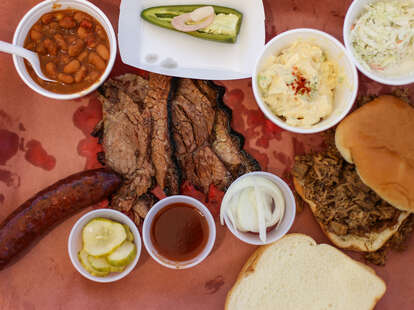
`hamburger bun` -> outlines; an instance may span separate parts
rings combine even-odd
[[[381,96],[366,104],[346,117],[338,126],[335,133],[335,143],[337,148],[346,161],[355,164],[357,172],[363,182],[379,195],[383,199],[396,208],[405,211],[414,212],[414,109],[407,103],[393,96]]]
[[[315,310],[326,309],[347,310],[351,309],[366,310],[371,310],[386,292],[386,286],[383,280],[369,267],[352,259],[332,246],[325,244],[317,244],[311,237],[301,234],[289,234],[276,242],[266,246],[259,247],[245,263],[234,285],[227,295],[225,306],[226,310],[258,309],[262,310],[273,309],[293,310],[302,309]]]
[[[325,235],[330,239],[330,241],[338,247],[355,251],[366,252],[373,252],[379,249],[396,233],[403,222],[410,214],[407,212],[401,212],[397,223],[393,226],[387,228],[379,233],[372,232],[363,237],[361,236],[350,234],[344,236],[340,236],[333,233],[327,230],[324,225],[320,222],[316,216],[315,218]],[[315,215],[316,209],[316,204],[308,199],[305,198],[304,189],[302,185],[297,178],[293,179],[294,186],[296,191],[305,202],[309,205],[312,212]]]

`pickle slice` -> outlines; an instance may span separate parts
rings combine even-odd
[[[134,243],[129,241],[125,241],[122,245],[117,248],[117,249],[107,256],[107,261],[108,261],[110,265],[117,266],[125,266],[129,264],[135,257],[137,252],[136,247]]]
[[[128,225],[124,224],[125,229],[127,234],[127,240],[132,242],[134,239],[134,237]]]
[[[120,266],[114,266],[110,265],[106,259],[107,258],[101,257],[96,257],[89,255],[88,255],[87,259],[90,265],[95,271],[100,272],[108,273],[111,272],[119,272],[123,271],[124,267]]]
[[[91,275],[99,277],[104,277],[110,273],[108,272],[104,272],[98,271],[93,268],[89,262],[88,257],[89,256],[87,252],[82,249],[78,254],[78,256],[79,260],[82,265]]]
[[[83,229],[82,234],[82,238],[85,251],[90,255],[98,257],[109,254],[119,246],[126,240],[127,236],[126,230],[122,224],[103,218],[97,218],[90,221]]]

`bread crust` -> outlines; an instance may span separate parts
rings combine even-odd
[[[261,257],[266,251],[268,249],[284,239],[294,237],[296,236],[310,238],[313,242],[316,247],[318,245],[314,239],[306,235],[298,233],[292,233],[287,235],[286,235],[277,241],[271,244],[261,246],[256,249],[248,259],[241,269],[235,282],[230,290],[227,294],[224,309],[226,310],[230,310],[230,299],[233,293],[244,278],[254,272],[255,268],[259,261]],[[374,269],[360,262],[354,260],[348,256],[344,254],[344,256],[360,265],[370,272],[376,275],[377,279],[381,281],[385,287],[384,291],[381,295],[374,299],[373,303],[370,309],[373,310],[378,302],[384,295],[386,291],[386,284],[384,280],[377,275]]]
[[[354,235],[347,235],[347,240],[341,240],[341,238],[333,233],[328,231],[315,215],[316,207],[315,203],[305,198],[304,190],[303,186],[298,179],[294,177],[293,179],[293,183],[296,191],[303,200],[309,205],[312,212],[323,233],[325,234],[332,243],[341,248],[359,252],[373,252],[381,248],[392,236],[398,229],[402,223],[410,214],[407,212],[402,212],[399,218],[398,222],[392,229],[386,230],[380,233],[371,233],[369,237],[362,237]]]
[[[236,288],[239,283],[243,280],[243,278],[252,272],[254,272],[255,267],[260,257],[269,245],[263,245],[256,249],[243,266],[237,277],[235,282],[233,286],[229,292],[228,292],[225,303],[225,310],[229,310],[229,306],[230,298],[232,293]],[[247,272],[247,271],[250,267],[252,270],[251,272]]]

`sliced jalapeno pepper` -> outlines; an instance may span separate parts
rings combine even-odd
[[[182,14],[190,13],[197,9],[207,5],[177,5],[175,6],[160,6],[144,9],[141,13],[141,17],[145,20],[155,25],[172,30],[180,32],[199,38],[221,42],[230,43],[235,43],[240,30],[243,14],[235,9],[219,6],[213,6],[216,17],[220,14],[225,14],[220,16],[222,21],[228,17],[231,24],[232,31],[229,31],[228,27],[224,28],[218,23],[213,22],[209,27],[190,32],[183,32],[176,29],[172,26],[171,22],[173,18]]]

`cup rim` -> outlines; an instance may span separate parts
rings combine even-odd
[[[320,30],[309,28],[296,28],[281,33],[272,38],[265,46],[259,56],[257,57],[256,62],[252,76],[252,86],[255,99],[257,104],[266,117],[276,125],[281,128],[291,132],[303,134],[312,134],[324,131],[335,126],[343,119],[344,119],[351,109],[357,96],[358,90],[358,73],[350,54],[343,44],[340,41],[330,34]],[[258,74],[258,69],[265,53],[275,42],[281,38],[289,36],[296,33],[315,34],[324,38],[336,45],[344,54],[349,64],[352,73],[351,77],[354,85],[349,102],[344,110],[334,118],[332,122],[320,127],[302,128],[289,125],[271,112],[267,108],[262,98],[257,80]]]
[[[25,84],[31,89],[39,94],[49,98],[60,100],[67,100],[79,98],[87,95],[96,90],[108,77],[114,65],[117,53],[117,39],[112,24],[102,10],[101,10],[91,2],[84,0],[61,0],[67,2],[80,3],[90,8],[91,10],[96,12],[102,19],[106,27],[104,27],[107,34],[110,47],[110,57],[106,69],[98,80],[88,88],[76,93],[64,94],[54,93],[45,89],[31,80],[25,68],[22,69],[18,61],[22,58],[13,54],[13,63],[18,74]],[[12,44],[20,46],[17,41],[21,33],[23,28],[28,22],[31,16],[41,9],[51,4],[59,3],[59,0],[46,0],[39,3],[26,12],[22,19],[20,21],[14,33]],[[106,30],[107,27],[109,31]]]
[[[142,248],[142,242],[140,234],[134,222],[126,215],[118,211],[111,209],[96,209],[86,213],[76,221],[71,230],[68,239],[67,248],[68,246],[68,253],[72,264],[79,273],[86,278],[95,282],[108,283],[120,280],[129,274],[136,266],[139,260]],[[87,224],[85,221],[100,217],[106,218],[106,217],[111,219],[111,215],[119,216],[123,219],[121,220],[116,219],[115,221],[128,225],[133,234],[137,252],[133,261],[129,264],[126,267],[123,271],[110,277],[101,277],[93,276],[83,268],[80,268],[81,264],[77,256],[73,254],[72,248],[74,245],[76,236],[81,233],[83,226]]]
[[[271,238],[267,238],[266,242],[261,241],[258,236],[256,241],[247,238],[245,232],[240,232],[234,227],[226,214],[224,214],[224,221],[227,227],[235,237],[244,242],[249,244],[256,245],[266,245],[274,242],[280,239],[289,232],[293,224],[296,217],[296,201],[292,191],[287,183],[283,179],[276,175],[272,173],[263,171],[254,171],[243,175],[236,179],[230,186],[228,190],[225,194],[225,197],[228,192],[234,184],[247,177],[252,175],[265,177],[274,182],[278,187],[280,186],[285,189],[286,193],[283,190],[283,195],[285,199],[285,208],[290,205],[292,208],[292,216],[288,218],[286,215],[287,214],[286,209],[284,216],[280,222],[271,230],[271,232],[277,230],[280,226],[282,222],[287,221],[287,225],[285,229],[281,230],[281,235]]]
[[[361,73],[372,80],[385,85],[396,86],[401,86],[409,84],[414,82],[414,74],[410,77],[401,78],[397,76],[393,78],[389,78],[381,76],[377,74],[373,71],[366,69],[359,60],[355,57],[354,51],[350,42],[350,26],[354,20],[351,20],[351,14],[355,12],[360,13],[365,9],[363,8],[357,11],[357,7],[362,0],[354,0],[349,7],[347,11],[344,19],[343,28],[343,32],[344,44],[346,49],[349,53],[352,61],[356,66]],[[369,2],[375,2],[378,0],[372,0]]]
[[[216,237],[216,228],[214,219],[208,208],[198,200],[192,197],[184,195],[172,195],[174,196],[169,196],[157,202],[149,211],[144,220],[142,231],[144,246],[149,254],[156,262],[165,267],[177,270],[190,268],[199,264],[207,258],[214,246]],[[161,254],[157,253],[152,243],[150,235],[150,231],[154,216],[167,206],[170,205],[172,200],[175,202],[179,202],[186,203],[198,209],[205,217],[207,221],[209,229],[209,236],[206,244],[203,250],[196,256],[190,260],[179,262],[173,262],[173,261],[163,257]]]

